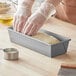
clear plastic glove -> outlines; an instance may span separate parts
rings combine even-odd
[[[22,33],[29,35],[35,35],[37,32],[43,25],[48,16],[49,16],[50,12],[53,12],[51,11],[55,10],[53,5],[49,3],[45,2],[41,5],[41,6],[34,14],[29,17],[24,27],[23,28]]]
[[[41,27],[45,21],[46,19],[44,16],[39,13],[36,13],[32,15],[32,17],[31,15],[23,28],[22,33],[29,35],[35,35],[37,32]]]
[[[21,32],[22,29],[26,22],[28,18],[31,14],[31,9],[33,2],[32,0],[29,0],[29,3],[28,0],[19,1],[21,0],[19,0],[18,5],[18,7],[14,17],[13,27],[15,31]]]

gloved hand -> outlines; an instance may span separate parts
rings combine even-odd
[[[54,10],[54,12],[56,12],[54,6],[52,4],[45,2],[43,3],[42,3],[41,7],[32,15],[29,17],[24,27],[23,28],[22,33],[29,35],[35,35],[37,32],[43,25],[45,21],[51,12],[51,16]]]
[[[13,24],[13,27],[15,31],[21,32],[22,29],[28,18],[31,14],[31,8],[33,4],[34,0],[29,0],[29,3],[28,0],[21,0],[23,1],[19,0],[18,5],[17,11],[16,11]]]
[[[28,20],[23,28],[22,33],[29,35],[35,35],[37,32],[41,27],[45,21],[46,19],[44,16],[37,12],[38,13],[36,13],[31,16],[30,16]]]

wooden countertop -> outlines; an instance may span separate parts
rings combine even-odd
[[[16,44],[10,42],[9,36],[7,31],[7,27],[0,25],[0,46],[1,48],[10,47],[14,47],[18,49],[20,53],[19,54],[19,60],[15,61],[10,61],[4,60],[3,55],[4,55],[2,51],[0,51],[0,76],[11,76],[15,75],[16,76],[57,76],[57,74],[59,70],[61,63],[66,62],[72,63],[76,63],[76,25],[70,24],[71,23],[64,22],[54,18],[50,18],[45,24],[43,28],[45,29],[61,35],[68,37],[72,39],[69,45],[68,51],[67,54],[62,55],[52,58],[50,58],[35,52],[30,50],[31,49],[25,48]]]

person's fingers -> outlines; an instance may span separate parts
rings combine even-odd
[[[19,16],[15,16],[13,26],[15,31],[17,31],[17,26],[19,22]]]
[[[27,34],[28,35],[33,35],[35,31],[37,28],[37,26],[35,25],[33,25],[30,30]]]
[[[13,24],[13,28],[16,32],[16,22],[17,18],[15,17],[14,16]]]
[[[32,27],[32,23],[30,21],[29,23],[29,18],[26,22],[26,23],[23,28],[22,31],[22,33],[27,34],[31,28]]]
[[[24,22],[21,21],[18,25],[17,28],[19,29],[16,31],[21,32],[22,29],[24,25]]]
[[[18,29],[19,19],[17,19],[15,24],[15,28],[17,32],[19,28]]]
[[[28,34],[30,31],[33,25],[33,24],[30,23],[29,26],[28,24],[24,31],[24,34]]]
[[[40,28],[41,28],[41,24],[40,27],[38,24],[35,30],[32,34],[32,35],[36,35]]]
[[[26,28],[29,24],[29,22],[27,21],[23,28],[21,32],[25,34],[25,30]]]
[[[15,26],[14,27],[16,32],[18,30],[17,26],[19,23],[19,18],[18,17],[16,19]]]
[[[26,23],[28,24],[24,27],[26,27],[24,31],[23,32],[24,34],[31,35],[35,35],[41,27],[42,26],[31,24],[33,23]]]
[[[26,22],[26,18],[25,20],[24,17],[21,17],[17,26],[18,30],[16,31],[20,32],[21,32],[21,31],[23,27]]]
[[[32,34],[32,36],[37,34],[37,33],[40,28],[39,29],[38,24],[35,30]]]

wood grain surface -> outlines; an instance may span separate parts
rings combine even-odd
[[[54,18],[49,18],[44,25],[43,29],[45,29],[50,31],[61,35],[64,36],[68,37],[72,39],[70,43],[68,48],[68,52],[66,54],[62,55],[52,58],[50,58],[48,57],[35,52],[29,49],[18,45],[10,42],[9,36],[8,34],[7,27],[0,25],[0,48],[13,47],[19,50],[19,60],[15,61],[10,61],[4,60],[4,56],[2,55],[4,55],[3,51],[0,51],[0,76],[57,76],[58,72],[60,68],[61,63],[66,63],[64,62],[72,63],[76,63],[76,25],[75,25],[65,22],[62,21]]]

